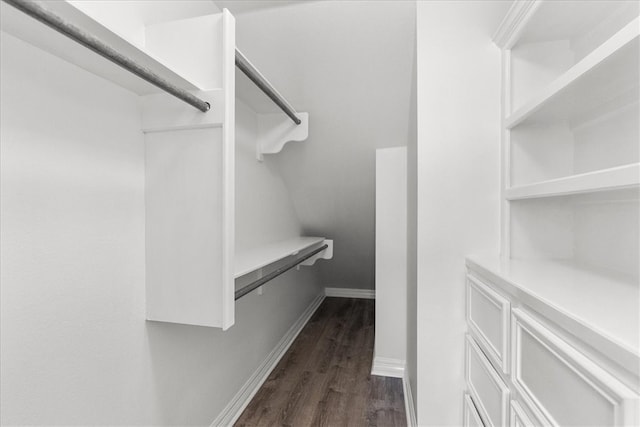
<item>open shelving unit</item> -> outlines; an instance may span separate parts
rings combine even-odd
[[[518,416],[527,425],[582,425],[595,422],[600,425],[637,425],[640,396],[640,106],[640,1],[615,1],[514,0],[493,39],[501,51],[502,64],[501,181],[501,219],[500,252],[466,256],[468,341],[483,350],[486,371],[495,379],[495,388],[477,387],[479,375],[467,374],[467,388],[483,422],[491,424],[518,424]],[[507,419],[508,403],[522,413]],[[500,396],[503,403],[488,409]]]
[[[578,2],[538,1],[516,1],[494,37],[495,43],[502,49],[503,97],[501,236],[501,255],[468,258],[468,263],[492,275],[491,280],[504,283],[516,296],[595,346],[603,345],[628,367],[638,363],[640,354],[638,307],[640,303],[640,124],[640,34],[639,3],[634,1]]]
[[[235,47],[235,18],[225,9],[220,14],[213,5],[200,4],[170,5],[162,9],[166,15],[161,21],[148,22],[136,13],[138,27],[130,33],[118,32],[113,28],[123,29],[119,18],[126,8],[141,6],[125,2],[80,2],[72,1],[38,2],[35,11],[18,0],[12,0],[13,6],[1,2],[2,30],[138,95],[145,148],[145,246],[147,319],[228,329],[235,321],[235,278],[252,274],[262,275],[262,270],[306,251],[328,246],[300,264],[311,265],[317,260],[332,258],[332,241],[321,238],[292,237],[288,235],[263,237],[247,251],[236,248],[236,167],[238,138],[256,145],[251,157],[254,165],[261,165],[254,158],[279,152],[288,141],[304,141],[308,135],[308,113],[297,113],[300,123],[295,123],[255,87],[255,79],[261,80],[261,90],[277,94],[277,101],[295,110],[256,68]],[[135,67],[125,70],[102,56],[109,48],[188,95],[210,104],[210,108],[196,109],[135,75]],[[33,19],[42,12],[61,25],[57,29],[74,27],[89,38],[97,39],[105,50],[98,54],[50,27],[52,21]],[[236,69],[238,54],[248,63],[254,80],[250,81]],[[258,209],[240,214],[262,225]],[[252,179],[261,176],[251,169]]]

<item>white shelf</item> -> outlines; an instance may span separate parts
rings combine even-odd
[[[589,344],[613,357],[624,366],[633,371],[637,371],[640,360],[640,287],[637,280],[609,271],[593,269],[567,261],[533,261],[503,260],[498,257],[472,256],[467,258],[467,265],[485,275],[493,283]]]
[[[236,253],[235,260],[234,277],[237,278],[252,272],[290,256],[295,255],[304,250],[320,244],[324,242],[326,238],[320,237],[299,237],[293,239],[277,242],[247,251]]]
[[[505,194],[506,200],[514,200],[549,197],[594,192],[598,191],[624,189],[640,185],[640,163],[636,163],[627,165],[555,179],[526,185],[515,186],[507,189]]]
[[[633,13],[627,5],[614,1],[586,1],[577,3],[572,1],[543,1],[529,6],[534,9],[526,25],[517,40],[517,45],[562,40],[573,40],[586,31],[591,30],[604,20],[609,20],[619,14],[626,14]]]
[[[41,23],[3,2],[1,6],[1,20],[2,30],[20,39],[92,73],[106,79],[139,95],[145,95],[162,92],[160,89],[116,65],[94,52]],[[143,67],[149,69],[175,85],[187,90],[198,90],[197,86],[139,47],[131,43],[70,4],[64,1],[51,1],[45,3],[47,8],[74,25],[99,39],[121,53],[127,56]]]
[[[639,52],[640,18],[636,18],[613,36],[541,91],[533,98],[506,118],[505,127],[509,129],[526,122],[542,122],[564,120],[585,114],[610,100],[620,97],[625,93],[635,89],[637,98]]]

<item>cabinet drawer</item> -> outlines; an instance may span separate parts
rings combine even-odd
[[[467,275],[467,296],[466,315],[468,326],[476,337],[479,345],[497,369],[507,373],[509,359],[508,355],[510,334],[509,335],[510,302],[485,284],[471,275]]]
[[[478,345],[470,335],[466,335],[466,381],[472,398],[480,415],[486,426],[502,426],[507,424],[507,415],[509,391],[499,375],[483,353]]]
[[[613,426],[637,424],[637,396],[609,373],[572,347],[561,338],[525,312],[515,308],[512,319],[512,340],[513,346],[512,381],[524,401],[539,418],[547,425]]]
[[[468,394],[465,393],[463,403],[463,427],[484,427],[483,423],[477,410],[471,398]]]

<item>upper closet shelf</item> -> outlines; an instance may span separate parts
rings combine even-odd
[[[497,257],[473,256],[467,258],[467,264],[487,276],[489,280],[537,311],[593,346],[615,357],[617,362],[633,371],[638,371],[638,363],[640,359],[640,321],[638,307],[640,300],[640,291],[635,280],[611,271],[588,269],[567,260],[545,261],[504,260]]]
[[[264,154],[274,154],[280,152],[286,143],[293,141],[303,141],[308,138],[309,128],[309,113],[297,112],[291,105],[253,64],[236,48],[235,55],[236,71],[236,97],[256,113],[257,118],[258,132],[256,144],[256,158],[262,162]]]
[[[593,192],[599,191],[623,189],[640,185],[640,163],[632,164],[611,168],[530,184],[511,187],[506,190],[506,196],[507,200],[516,200],[532,198],[550,197]]]
[[[328,244],[328,248],[317,256],[306,261],[302,265],[312,265],[317,258],[331,259],[333,254],[333,245],[331,240],[327,240],[322,237],[299,237],[293,239],[277,242],[247,251],[236,253],[235,260],[234,277],[237,278],[255,271],[286,258],[297,254],[308,249],[314,249],[324,244]]]
[[[640,19],[636,18],[601,45],[555,80],[522,106],[505,119],[505,127],[509,129],[525,123],[545,122],[563,120],[570,120],[584,116],[598,107],[622,97],[631,92],[636,102],[638,97],[638,76]]]
[[[1,20],[2,30],[22,40],[108,80],[139,95],[144,95],[163,92],[162,90],[65,36],[13,7],[1,2]],[[66,1],[52,1],[41,4],[48,10],[109,46],[121,54],[135,61],[139,66],[155,73],[173,85],[186,90],[198,90],[196,85],[173,70],[157,58],[106,27]]]
[[[236,47],[235,54],[235,63],[237,68],[258,88],[293,121],[296,125],[300,125],[302,121],[298,116],[298,114],[292,106],[258,70]],[[245,96],[252,92],[244,92]],[[247,89],[246,85],[241,86],[246,89]],[[250,105],[252,100],[249,100]]]

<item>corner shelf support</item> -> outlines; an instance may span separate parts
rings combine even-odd
[[[309,130],[309,113],[297,113],[302,123],[297,125],[290,120],[287,116],[281,113],[265,113],[263,114],[257,114],[258,118],[258,122],[259,134],[256,145],[256,153],[258,161],[263,161],[263,154],[274,154],[280,152],[286,143],[293,141],[303,141],[308,138]]]
[[[306,260],[298,265],[298,270],[302,266],[310,266],[314,265],[317,260],[322,259],[333,259],[333,240],[325,239],[323,244],[329,246],[323,251]]]

